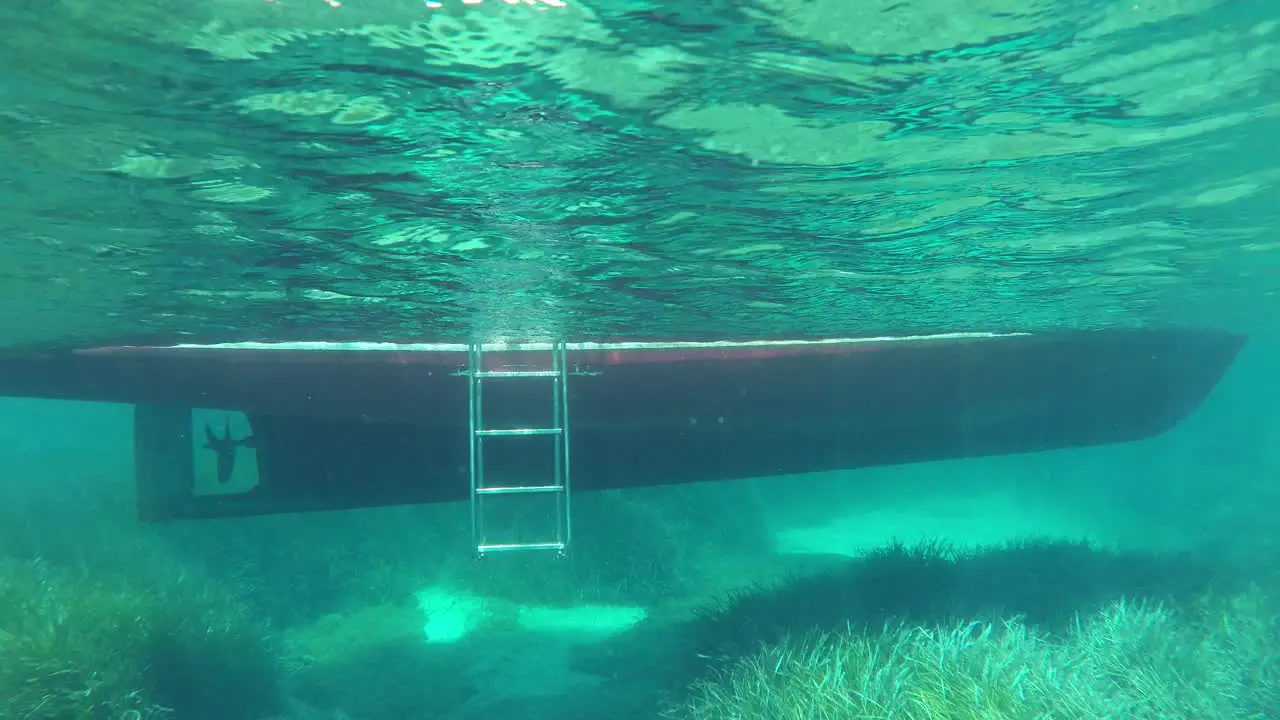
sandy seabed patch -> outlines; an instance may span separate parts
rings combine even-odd
[[[943,542],[959,548],[990,546],[1025,540],[1050,538],[1072,540],[1087,540],[1102,546],[1114,546],[1119,543],[1102,528],[1085,521],[1072,512],[1018,498],[1009,494],[992,491],[974,495],[933,497],[896,498],[868,507],[858,507],[818,525],[782,529],[777,534],[777,551],[786,554],[838,554],[856,556],[896,541],[909,545],[932,541]]]

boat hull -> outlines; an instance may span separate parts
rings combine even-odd
[[[1197,407],[1229,368],[1246,338],[1223,332],[1176,330],[1108,330],[1029,335],[966,335],[816,342],[584,344],[570,346],[567,403],[575,491],[800,473],[1035,451],[1133,441],[1165,432]],[[95,348],[57,355],[0,359],[0,394],[133,403],[137,409],[137,448],[141,514],[147,519],[210,517],[462,500],[470,496],[467,354],[461,346],[303,346]],[[191,408],[244,412],[253,431],[258,480],[247,492],[192,493],[192,461],[204,429],[192,423]],[[514,424],[545,424],[551,408],[550,390],[542,383],[512,381],[493,410]],[[525,457],[545,456],[532,438],[505,442],[516,469]],[[498,368],[539,352],[488,352]]]

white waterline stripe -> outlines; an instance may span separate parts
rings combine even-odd
[[[668,350],[679,349],[726,349],[768,347],[812,347],[819,346],[1001,338],[1028,337],[1031,333],[1020,332],[1008,333],[961,332],[943,334],[852,338],[838,338],[815,340],[792,340],[637,342],[600,343],[596,342],[565,343],[566,351]],[[150,349],[239,350],[284,351],[288,350],[364,352],[465,352],[469,345],[460,343],[414,343],[305,341],[301,342],[240,342],[209,344],[181,344]],[[480,348],[485,351],[525,351],[550,350],[554,345],[550,342],[484,342]]]

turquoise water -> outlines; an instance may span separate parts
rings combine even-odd
[[[129,407],[10,399],[0,406],[0,686],[3,717],[81,720],[273,718],[277,720],[598,719],[856,718],[883,704],[902,719],[1187,718],[1250,720],[1279,717],[1280,609],[1276,535],[1277,389],[1269,380],[1280,345],[1258,338],[1202,408],[1172,432],[1142,442],[1087,449],[838,472],[576,495],[574,547],[566,560],[547,554],[471,557],[465,503],[151,525],[134,520]]]
[[[465,503],[147,525],[136,521],[130,406],[0,397],[0,720],[1096,720],[1280,720],[1280,501],[1275,332],[1280,109],[1280,10],[1266,3],[1171,0],[1122,2],[806,0],[680,3],[637,0],[357,0],[9,1],[0,17],[0,349],[9,352],[127,342],[572,340],[797,337],[1191,326],[1249,333],[1247,349],[1203,405],[1171,431],[1139,442],[1083,449],[575,495],[572,553],[473,558]]]
[[[472,336],[683,337],[1027,329],[1197,323],[1254,330],[1276,288],[1275,72],[1280,60],[1276,11],[1261,3],[1172,0],[1121,2],[840,2],[660,3],[608,0],[566,3],[444,0],[440,9],[408,1],[216,0],[177,4],[65,1],[6,3],[0,144],[5,281],[13,291],[1,328],[9,345],[118,337],[226,339],[412,339]]]

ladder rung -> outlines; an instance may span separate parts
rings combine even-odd
[[[552,370],[542,370],[538,371],[480,371],[473,373],[476,378],[523,378],[546,377],[559,377],[562,373]]]
[[[476,430],[475,434],[482,437],[499,436],[522,436],[545,435],[560,435],[563,431],[559,428],[515,428],[513,429],[488,429]]]
[[[544,485],[542,486],[518,486],[477,488],[475,493],[483,495],[516,494],[562,492],[565,489],[563,485]]]
[[[554,542],[550,543],[518,543],[486,545],[479,545],[477,549],[479,553],[534,550],[564,550],[566,546],[561,542]]]

